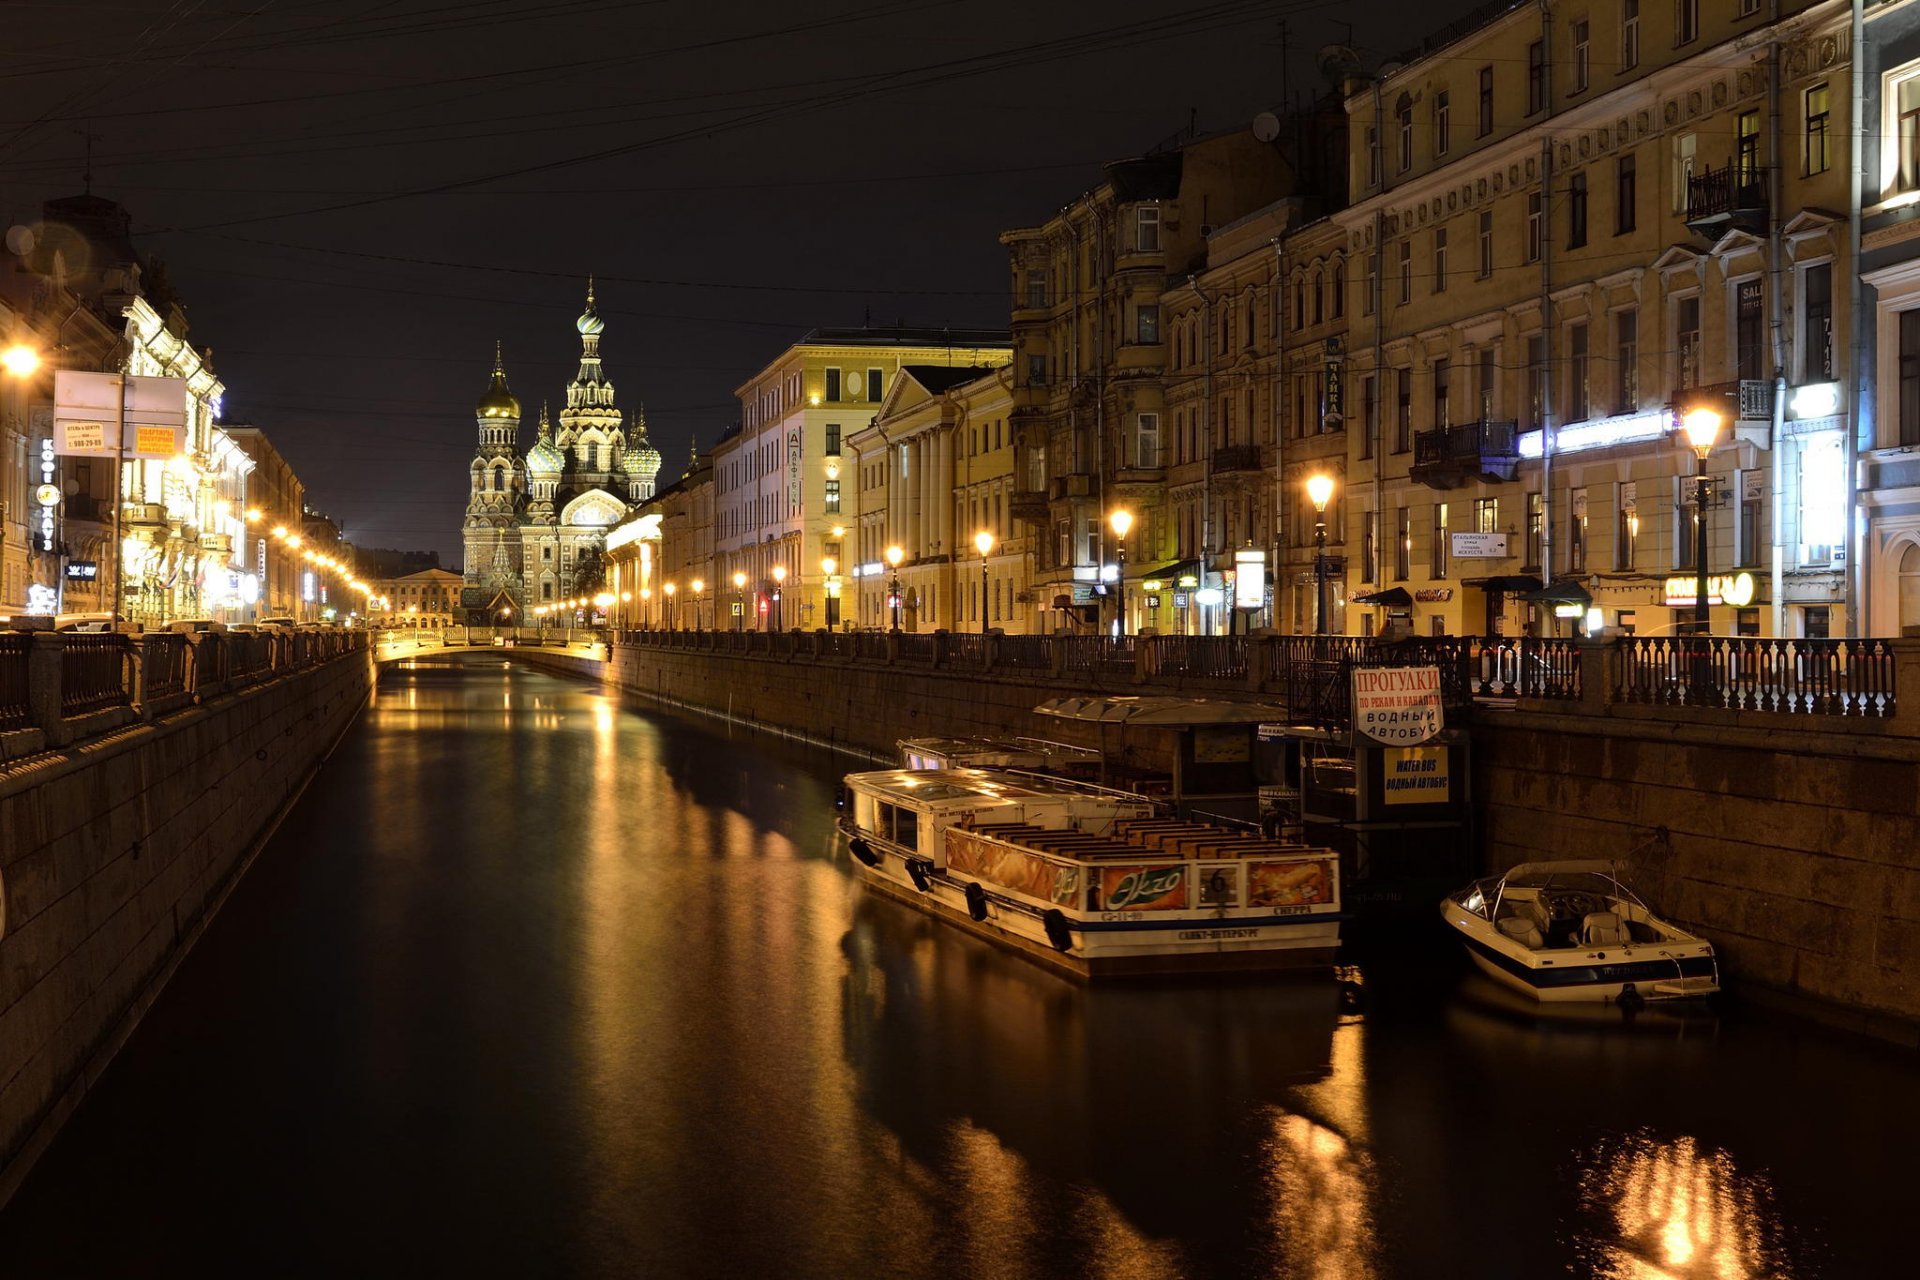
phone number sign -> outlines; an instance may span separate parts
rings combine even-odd
[[[1445,725],[1438,666],[1408,667],[1355,667],[1352,672],[1352,722],[1355,731],[1366,739],[1389,746],[1412,746],[1425,743],[1437,737]]]

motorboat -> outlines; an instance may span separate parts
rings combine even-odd
[[[1339,860],[1333,850],[1268,838],[1255,830],[1170,816],[1165,806],[1145,797],[1049,775],[1006,769],[891,769],[846,775],[840,826],[861,878],[881,892],[1059,970],[1085,978],[1182,972],[1331,966],[1342,923]]]
[[[1501,876],[1479,880],[1441,901],[1441,916],[1460,936],[1475,964],[1494,980],[1543,1002],[1604,1001],[1632,1002],[1705,997],[1720,990],[1717,963],[1712,944],[1662,920],[1626,885],[1624,864],[1604,859],[1521,863]]]

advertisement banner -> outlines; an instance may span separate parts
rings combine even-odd
[[[1267,908],[1326,905],[1334,901],[1336,872],[1331,858],[1315,858],[1253,863],[1248,868],[1248,907]]]
[[[171,459],[185,451],[184,428],[165,426],[135,425],[125,456],[134,459]]]
[[[948,827],[945,833],[945,848],[948,871],[967,875],[1013,892],[1061,906],[1078,907],[1079,868],[1057,863],[1031,852],[982,839],[958,828]]]
[[[1187,907],[1187,865],[1169,865],[1101,868],[1099,872],[1099,895],[1100,909],[1108,912],[1182,910]]]
[[[110,435],[110,424],[101,422],[69,421],[57,421],[56,426],[56,451],[62,455],[112,455],[114,442]]]
[[[1387,748],[1383,760],[1383,790],[1385,804],[1444,804],[1450,800],[1449,762],[1446,748],[1441,746]]]
[[[1413,746],[1425,743],[1436,737],[1445,725],[1438,666],[1412,667],[1355,667],[1352,672],[1352,722],[1355,731],[1369,740],[1389,746]]]

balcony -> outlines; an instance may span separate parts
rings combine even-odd
[[[1515,479],[1519,463],[1517,423],[1510,421],[1499,422],[1479,421],[1415,433],[1411,479],[1435,490],[1459,488],[1473,481],[1504,482]]]
[[[1230,445],[1216,449],[1213,454],[1211,468],[1215,474],[1259,471],[1262,465],[1260,448],[1256,445]]]
[[[1093,492],[1093,477],[1086,473],[1074,473],[1052,477],[1049,483],[1049,497],[1053,502],[1065,499],[1091,497]]]
[[[1009,506],[1012,517],[1016,519],[1037,522],[1045,522],[1048,518],[1048,494],[1040,491],[1017,491],[1010,495]]]
[[[1691,230],[1716,237],[1731,227],[1755,232],[1764,231],[1767,221],[1766,169],[1751,165],[1743,166],[1731,164],[1716,170],[1709,167],[1688,177],[1685,221]]]

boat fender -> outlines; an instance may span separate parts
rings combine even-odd
[[[1064,913],[1057,909],[1049,909],[1042,916],[1043,926],[1049,941],[1058,951],[1067,952],[1071,950],[1073,941],[1071,931]]]
[[[854,857],[869,867],[878,867],[880,860],[878,856],[867,841],[859,837],[854,837],[849,842],[849,848]]]
[[[1637,989],[1636,984],[1630,983],[1625,983],[1620,994],[1616,999],[1617,1004],[1624,1010],[1631,1011],[1637,1011],[1645,1005],[1645,998]]]
[[[976,922],[984,922],[987,917],[987,895],[982,885],[977,882],[969,882],[964,889],[969,916]]]
[[[914,885],[920,892],[925,893],[930,891],[930,864],[918,859],[908,859],[905,864],[908,874]]]

